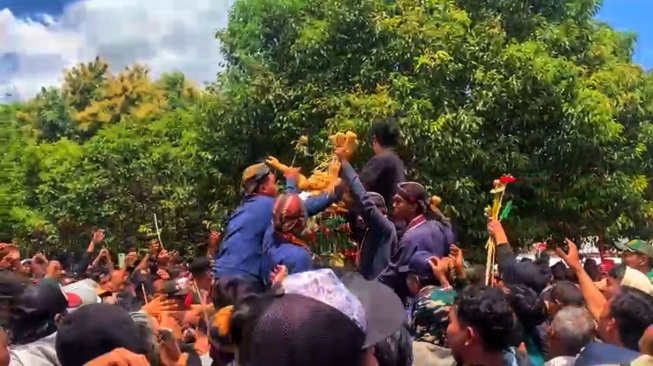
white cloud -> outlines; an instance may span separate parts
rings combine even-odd
[[[55,19],[48,16],[35,20],[17,18],[8,9],[0,10],[0,92],[15,90],[22,98],[34,96],[41,87],[60,84],[63,70],[81,62],[89,61],[98,55],[108,60],[114,70],[118,70],[136,62],[144,63],[151,67],[155,75],[170,71],[182,71],[192,80],[198,83],[213,81],[220,69],[221,57],[218,43],[214,36],[217,30],[226,26],[228,10],[233,0],[84,0],[67,7],[62,16]]]

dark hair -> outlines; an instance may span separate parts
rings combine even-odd
[[[600,280],[601,276],[601,272],[599,267],[596,262],[593,259],[590,258],[586,259],[583,265],[585,271],[594,282],[596,282]]]
[[[561,261],[556,263],[552,266],[550,268],[554,282],[561,281],[566,281],[567,279],[567,268],[565,264]]]
[[[275,293],[274,289],[266,294],[254,294],[247,296],[235,307],[230,324],[232,341],[238,348],[237,363],[242,365],[253,364],[261,364],[262,359],[266,360],[265,364],[284,366],[295,366],[311,364],[317,366],[354,366],[359,364],[365,337],[364,332],[344,314],[328,305],[310,298],[295,294],[285,294]]]
[[[413,363],[412,338],[407,326],[403,326],[383,341],[376,344],[375,347],[375,357],[379,365],[380,366],[411,366]]]
[[[547,320],[548,316],[546,305],[544,301],[533,289],[521,284],[511,284],[506,286],[507,290],[507,299],[519,321],[528,329],[533,328],[543,323]]]
[[[387,118],[383,119],[377,119],[373,121],[371,129],[372,136],[376,139],[377,143],[382,147],[387,148],[393,148],[397,146],[399,141],[400,133],[399,127],[397,122],[395,118]]]
[[[28,280],[17,273],[12,271],[6,271],[2,270],[4,271],[0,271],[0,299],[15,300],[26,288],[30,284]]]
[[[197,276],[201,275],[205,273],[211,269],[211,262],[208,258],[204,257],[200,257],[193,260],[189,266],[188,265],[188,270],[193,276]]]
[[[15,272],[3,270],[4,271],[0,271],[0,305],[4,306],[10,309],[14,309],[18,303],[21,295],[30,284],[25,278]],[[9,331],[9,327],[12,325],[11,319],[0,319],[0,326]],[[8,334],[11,339],[12,335]]]
[[[554,283],[561,281],[567,281],[577,283],[577,278],[573,270],[569,268],[561,261],[557,262],[557,263],[550,267],[550,270],[552,277]]]
[[[623,263],[621,263],[611,268],[608,274],[610,277],[621,281],[625,275],[626,270],[627,266]]]
[[[107,268],[98,266],[96,267],[92,267],[88,272],[88,277],[94,281],[96,282],[100,282],[100,278],[103,276],[107,276],[109,275],[109,271]]]
[[[548,294],[548,300],[556,303],[563,307],[571,306],[580,307],[584,306],[584,298],[580,289],[573,283],[569,281],[560,281],[553,285],[551,289]]]
[[[466,288],[457,295],[454,302],[456,314],[461,322],[476,329],[484,345],[488,350],[497,351],[504,351],[511,346],[511,341],[514,337],[515,319],[513,311],[508,302],[506,295],[499,289],[486,286],[471,286]]]
[[[618,329],[621,342],[625,347],[635,351],[639,351],[639,341],[647,328],[653,324],[653,297],[647,293],[638,289],[626,286],[621,286],[610,302],[610,316],[615,319]]]
[[[212,289],[212,302],[216,310],[227,306],[234,305],[249,294],[261,293],[263,289],[262,289],[260,284],[245,278],[236,277],[232,278],[222,278],[215,282]]]
[[[517,336],[521,335],[518,341],[514,343],[517,347],[524,339],[524,336],[530,338],[532,344],[543,354],[546,352],[546,346],[536,326],[538,326],[546,321],[549,315],[544,300],[531,288],[521,284],[511,284],[506,287],[507,291],[508,301],[518,321],[516,327],[514,340],[517,340]]]

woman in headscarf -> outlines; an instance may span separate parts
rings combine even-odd
[[[307,214],[304,202],[298,194],[284,194],[277,198],[273,210],[273,230],[269,230],[266,234],[263,242],[264,260],[262,276],[266,283],[269,278],[270,273],[274,271],[276,267],[281,265],[285,266],[290,274],[307,271],[312,268],[312,254],[306,242],[301,237],[307,225]]]

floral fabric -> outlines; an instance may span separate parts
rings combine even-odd
[[[328,305],[336,309],[351,319],[363,332],[367,332],[367,323],[364,308],[360,302],[346,287],[337,277],[333,271],[329,269],[321,269],[312,271],[302,272],[290,275],[282,282],[282,287],[285,293],[290,293],[297,294],[308,297]]]

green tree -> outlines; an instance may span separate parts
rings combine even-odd
[[[197,137],[202,128],[198,104],[202,94],[180,74],[166,74],[159,80],[152,80],[147,69],[138,65],[111,75],[106,64],[97,60],[93,63],[80,65],[67,72],[63,87],[46,89],[25,104],[8,107],[0,111],[3,123],[0,127],[0,136],[9,142],[2,159],[7,177],[0,186],[3,225],[0,230],[31,248],[54,248],[80,249],[87,243],[89,234],[95,226],[106,228],[108,245],[116,249],[126,250],[154,232],[153,215],[158,215],[164,241],[171,248],[187,249],[206,239],[206,226],[213,222],[211,212],[216,210],[213,184],[209,180]]]
[[[234,163],[240,167],[270,152],[288,160],[293,153],[288,140],[307,133],[316,149],[324,148],[325,135],[333,131],[351,129],[366,137],[372,118],[394,116],[402,123],[404,145],[402,152],[411,177],[428,185],[432,192],[442,197],[445,210],[455,218],[463,242],[482,243],[486,236],[483,209],[490,199],[488,192],[494,179],[506,172],[524,179],[510,189],[518,209],[510,225],[514,236],[526,239],[541,238],[563,226],[565,234],[575,236],[603,232],[610,236],[645,234],[652,214],[648,180],[650,137],[650,78],[632,60],[633,38],[593,19],[601,2],[596,0],[553,1],[507,1],[427,0],[422,2],[365,0],[352,3],[329,0],[237,0],[230,15],[228,28],[218,34],[228,64],[218,86],[226,109],[218,115],[233,141],[242,149]],[[364,146],[360,159],[367,158]]]

